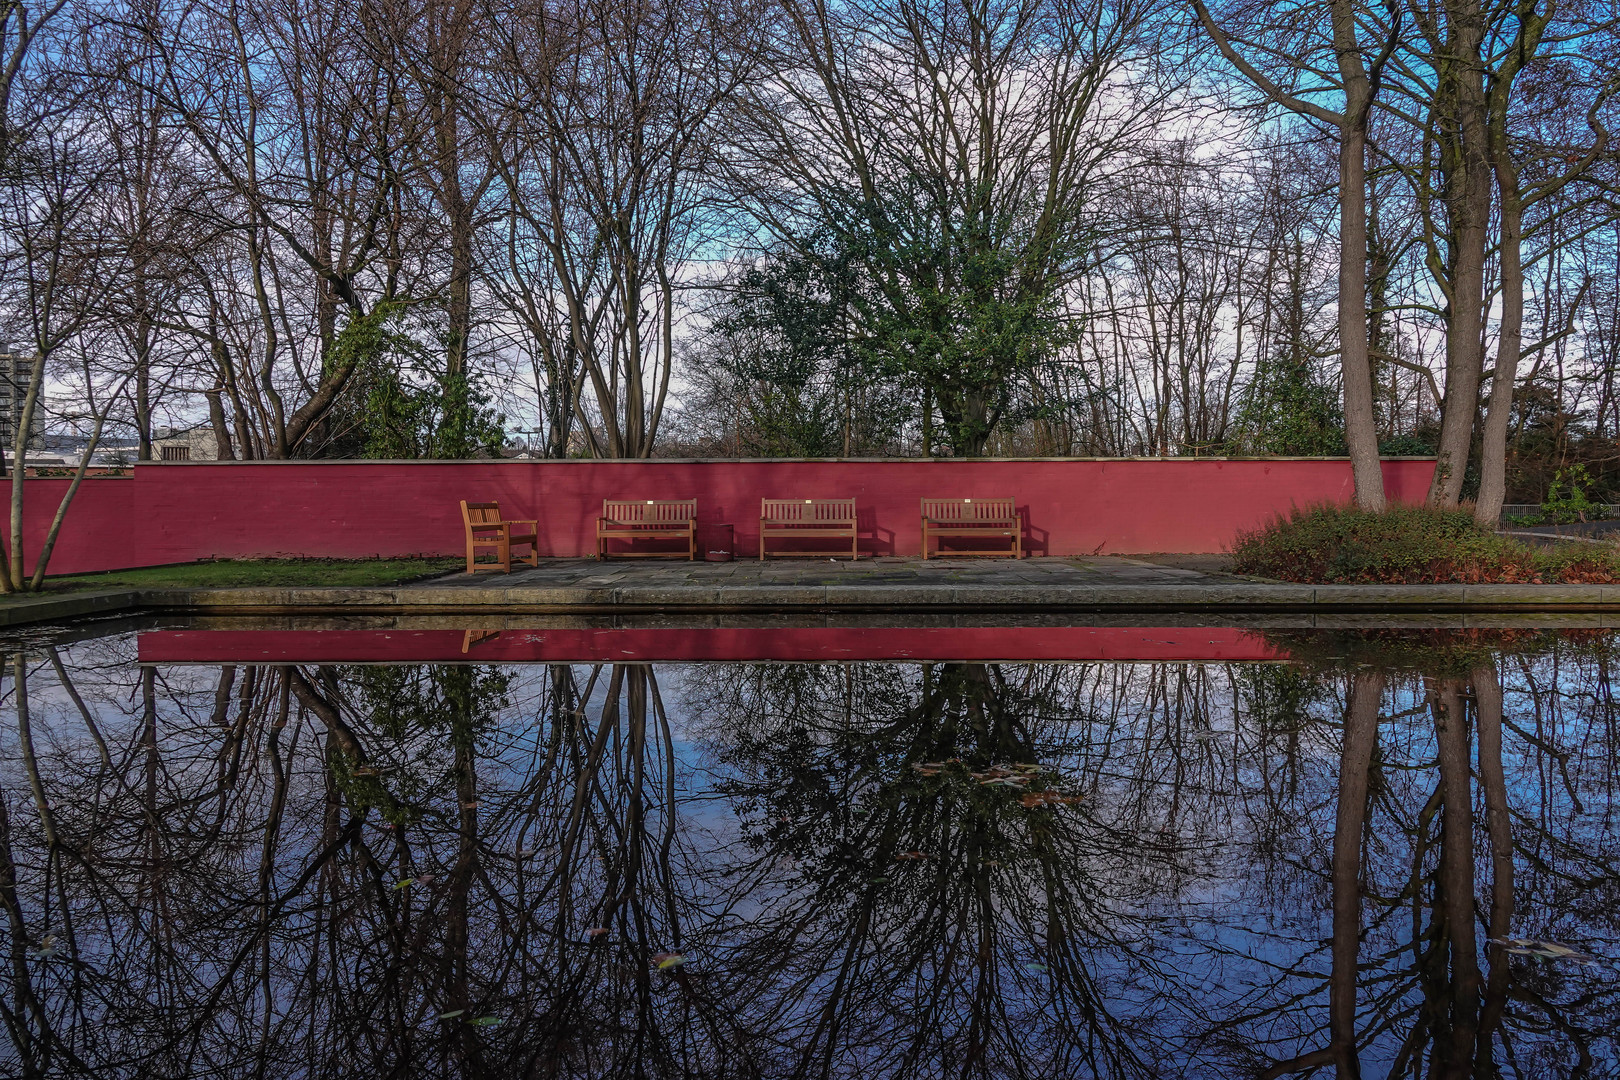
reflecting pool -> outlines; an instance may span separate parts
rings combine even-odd
[[[1620,637],[1602,626],[1307,628],[1205,625],[721,627],[171,621],[34,631],[7,639],[0,694],[0,886],[7,971],[0,992],[0,1075],[91,1077],[897,1077],[1620,1076],[1620,720],[1611,683]]]

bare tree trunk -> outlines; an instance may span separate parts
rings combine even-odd
[[[1478,0],[1445,0],[1445,24],[1428,29],[1437,86],[1429,109],[1440,156],[1440,193],[1446,208],[1445,252],[1432,239],[1429,261],[1446,297],[1446,380],[1437,465],[1428,498],[1430,506],[1450,509],[1458,506],[1469,460],[1483,370],[1487,237],[1491,203],[1488,109],[1481,56],[1484,22]]]
[[[1475,522],[1493,530],[1498,525],[1505,496],[1506,449],[1513,394],[1522,345],[1524,278],[1521,256],[1522,226],[1518,171],[1506,146],[1497,149],[1494,162],[1499,203],[1500,229],[1499,262],[1501,278],[1501,313],[1495,369],[1492,380],[1489,407],[1483,426],[1480,466],[1480,488],[1475,510]]]
[[[1348,0],[1335,0],[1333,17],[1335,41],[1345,75],[1346,113],[1340,128],[1340,238],[1338,308],[1339,343],[1346,443],[1351,457],[1356,505],[1363,510],[1382,511],[1386,503],[1378,441],[1368,341],[1367,284],[1366,137],[1372,92],[1355,40],[1354,7]]]

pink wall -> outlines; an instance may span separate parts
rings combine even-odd
[[[71,574],[147,564],[138,538],[134,511],[136,483],[131,477],[88,477],[83,481],[69,508],[47,567],[50,574]],[[25,481],[24,514],[25,531],[24,558],[26,571],[32,573],[49,526],[71,481],[65,478],[32,478]],[[9,505],[11,479],[0,480],[0,500]],[[0,531],[9,541],[9,526]]]
[[[911,556],[919,552],[919,500],[925,497],[1014,497],[1026,523],[1026,551],[1034,555],[1223,551],[1236,534],[1296,505],[1349,501],[1352,481],[1348,462],[1341,459],[1095,459],[937,460],[310,462],[151,463],[135,467],[133,478],[87,478],[51,563],[53,573],[236,557],[460,555],[464,541],[456,501],[499,501],[509,516],[539,518],[543,553],[561,557],[594,553],[594,522],[603,498],[698,498],[700,524],[733,523],[739,553],[755,551],[760,498],[855,497],[866,553]],[[1418,502],[1425,496],[1434,465],[1429,458],[1385,461],[1385,484],[1392,501]],[[29,536],[42,536],[65,480],[31,480],[28,504]]]
[[[480,663],[586,662],[789,661],[834,662],[853,660],[937,661],[972,660],[1074,661],[1078,660],[1259,661],[1285,658],[1262,635],[1229,628],[1018,627],[1006,628],[818,628],[680,629],[615,628],[605,629],[505,630],[483,637],[461,630],[203,631],[151,631],[138,635],[138,653],[141,663],[399,663],[465,661]]]

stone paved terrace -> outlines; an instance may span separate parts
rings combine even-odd
[[[1209,584],[1261,581],[1227,573],[1223,556],[1168,555],[1164,556],[1067,558],[864,558],[860,560],[816,558],[739,559],[728,563],[653,559],[616,560],[542,559],[538,567],[514,566],[510,575],[484,570],[472,575],[461,572],[419,583],[419,587],[526,590],[531,589],[605,589],[860,588],[864,589],[945,588],[1045,588],[1054,590],[1101,585],[1131,586]]]
[[[1064,617],[1070,619],[1163,617],[1166,612],[1192,617],[1296,614],[1318,621],[1365,615],[1396,617],[1424,614],[1620,613],[1620,585],[1304,585],[1230,574],[1220,556],[1166,555],[1161,556],[1009,559],[801,559],[721,563],[639,560],[550,559],[507,575],[497,572],[461,573],[390,587],[141,589],[22,600],[0,608],[0,626],[143,612],[197,615],[425,618],[558,615],[579,616],[706,618],[732,613],[750,620],[856,616],[878,618]]]

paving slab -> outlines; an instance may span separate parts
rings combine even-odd
[[[1088,613],[1091,619],[1132,611],[1288,615],[1310,619],[1415,612],[1491,613],[1620,612],[1620,587],[1591,585],[1299,585],[1231,574],[1217,559],[1125,557],[1002,559],[895,559],[704,562],[603,563],[587,559],[555,559],[508,575],[459,573],[394,587],[157,589],[114,591],[17,600],[0,606],[0,627],[137,611],[382,616],[410,614],[420,617],[634,613],[638,618],[667,612],[690,618],[717,612],[746,614],[749,619],[818,618],[825,612],[955,617],[975,611],[1001,618],[1045,613],[1072,621],[1072,613]]]

